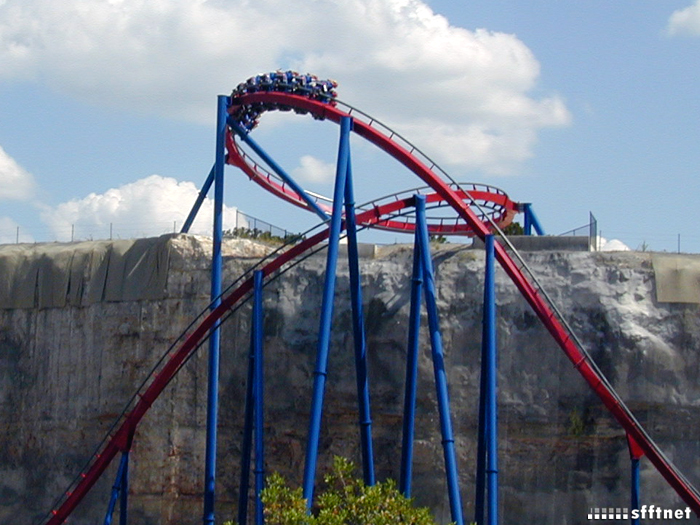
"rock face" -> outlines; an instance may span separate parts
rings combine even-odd
[[[210,245],[206,239],[177,236],[164,240],[167,246],[167,279],[160,297],[122,300],[68,301],[64,306],[0,307],[0,523],[37,523],[78,472],[158,359],[208,303]],[[503,523],[584,524],[590,507],[628,507],[629,461],[625,436],[553,341],[500,269],[497,279],[499,370],[499,459]],[[658,303],[655,295],[653,267],[648,253],[525,253],[526,260],[616,389],[659,445],[693,483],[700,482],[700,446],[697,435],[700,412],[699,358],[700,318],[697,304]],[[265,411],[266,468],[301,483],[325,262],[323,252],[309,258],[265,287]],[[187,364],[159,398],[138,429],[131,457],[130,524],[194,523],[201,519],[207,367],[206,344]],[[412,251],[410,246],[381,247],[375,256],[361,259],[372,402],[373,436],[378,478],[398,478]],[[473,515],[483,283],[483,252],[450,245],[435,247],[436,282],[465,517]],[[321,440],[320,472],[327,468],[335,454],[359,461],[359,442],[347,264],[339,263],[329,370]],[[245,305],[224,324],[222,342],[217,516],[221,519],[235,517],[249,343],[250,307]],[[430,348],[424,314],[420,357],[413,492],[418,503],[430,506],[441,523],[449,520]],[[73,524],[94,523],[103,519],[116,469],[116,462],[70,519]],[[646,460],[642,460],[642,502],[672,508],[686,507]],[[269,249],[233,241],[225,253],[225,282],[233,281]],[[80,293],[90,294],[89,281]]]

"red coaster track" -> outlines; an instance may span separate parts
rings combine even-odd
[[[338,123],[345,116],[355,117],[353,130],[360,136],[379,147],[409,169],[433,190],[430,200],[443,202],[452,207],[464,222],[460,231],[483,238],[496,229],[493,223],[508,224],[515,206],[501,194],[487,191],[488,195],[456,186],[443,171],[398,135],[355,109],[334,100],[326,101],[290,93],[268,91],[242,94],[233,98],[232,112],[241,106],[289,108]],[[644,430],[602,374],[566,323],[522,263],[516,263],[517,253],[510,251],[508,241],[495,245],[497,260],[576,369],[631,438],[647,456],[667,482],[696,514],[700,516],[700,494],[666,457]],[[163,366],[146,381],[135,405],[114,427],[104,444],[72,487],[64,495],[46,523],[56,525],[63,523],[103,473],[118,452],[128,449],[136,428],[151,406],[187,360],[208,336],[209,330],[233,308],[245,299],[251,290],[253,281],[251,276],[223,297],[221,304],[207,315],[169,355]],[[276,182],[269,180],[246,159],[231,137],[228,141],[230,162],[240,167],[254,180],[279,196],[297,205],[301,205],[299,195]],[[376,225],[392,228],[399,226],[391,222],[393,214],[413,205],[409,196],[359,211],[357,217],[358,224],[369,226]],[[325,229],[294,246],[263,266],[265,278],[270,278],[276,272],[327,238],[329,231]],[[501,199],[502,208],[495,216],[479,214],[479,200],[497,199]],[[400,226],[404,230],[411,226]]]

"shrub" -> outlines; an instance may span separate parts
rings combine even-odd
[[[524,229],[522,225],[517,222],[512,222],[507,226],[502,229],[503,233],[508,236],[515,235],[515,236],[520,235],[524,235]]]
[[[306,505],[301,488],[292,489],[279,474],[274,474],[268,478],[266,487],[261,496],[265,507],[265,525],[429,525],[436,525],[428,509],[415,507],[412,500],[403,496],[398,490],[394,481],[379,482],[373,486],[366,486],[362,480],[355,478],[355,465],[345,458],[335,457],[332,472],[324,477],[325,489],[318,495],[312,514],[307,513]]]

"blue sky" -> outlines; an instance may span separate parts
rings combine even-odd
[[[489,183],[503,188],[514,200],[532,202],[548,233],[558,233],[587,223],[589,210],[596,215],[603,236],[636,248],[645,243],[650,249],[676,251],[679,233],[682,251],[700,252],[699,212],[700,120],[699,96],[700,0],[589,2],[517,1],[317,0],[296,5],[278,0],[243,1],[89,0],[69,4],[47,0],[0,0],[0,242],[27,241],[68,240],[73,226],[75,238],[104,238],[113,226],[114,237],[162,233],[181,223],[213,162],[216,94],[225,94],[251,74],[287,67],[338,80],[338,96],[397,129],[440,163],[457,180]],[[329,195],[338,130],[332,125],[293,115],[267,115],[253,135],[306,187]],[[274,200],[232,168],[226,170],[227,205],[293,231],[314,225],[315,216]],[[418,182],[369,145],[352,141],[358,201],[417,186]],[[392,234],[368,237],[379,242],[411,241]],[[208,229],[206,209],[198,230]]]

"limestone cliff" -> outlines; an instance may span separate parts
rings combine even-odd
[[[0,319],[0,523],[31,523],[45,513],[79,470],[125,404],[169,345],[207,304],[210,240],[176,235],[158,240],[156,252],[103,243],[27,247],[35,259],[13,246],[0,247],[0,268],[5,274]],[[624,435],[559,350],[503,273],[497,276],[498,313],[501,504],[504,523],[583,524],[590,506],[628,506],[629,462]],[[697,303],[661,303],[656,298],[654,270],[649,253],[530,252],[524,256],[616,389],[672,460],[696,485],[700,480],[698,425],[700,418],[699,352],[700,317]],[[325,257],[318,253],[265,288],[266,420],[267,469],[301,481]],[[205,348],[195,355],[154,405],[137,432],[131,471],[131,524],[194,523],[200,521],[206,386]],[[370,369],[374,440],[379,478],[398,477],[407,324],[410,296],[411,246],[384,246],[361,261]],[[435,247],[434,259],[465,516],[473,513],[484,252],[448,245]],[[354,371],[347,266],[339,264],[330,365],[321,444],[321,470],[336,453],[359,461]],[[248,347],[249,307],[242,308],[225,324],[222,346],[218,516],[233,517],[237,492]],[[429,344],[425,328],[422,333],[414,491],[417,502],[430,506],[441,521],[449,522]],[[646,461],[642,464],[642,496],[645,502],[672,507],[685,507]],[[95,523],[104,516],[115,465],[80,507],[72,523]],[[227,281],[238,276],[267,250],[242,241],[229,241],[225,260]],[[136,272],[155,265],[158,274]]]

